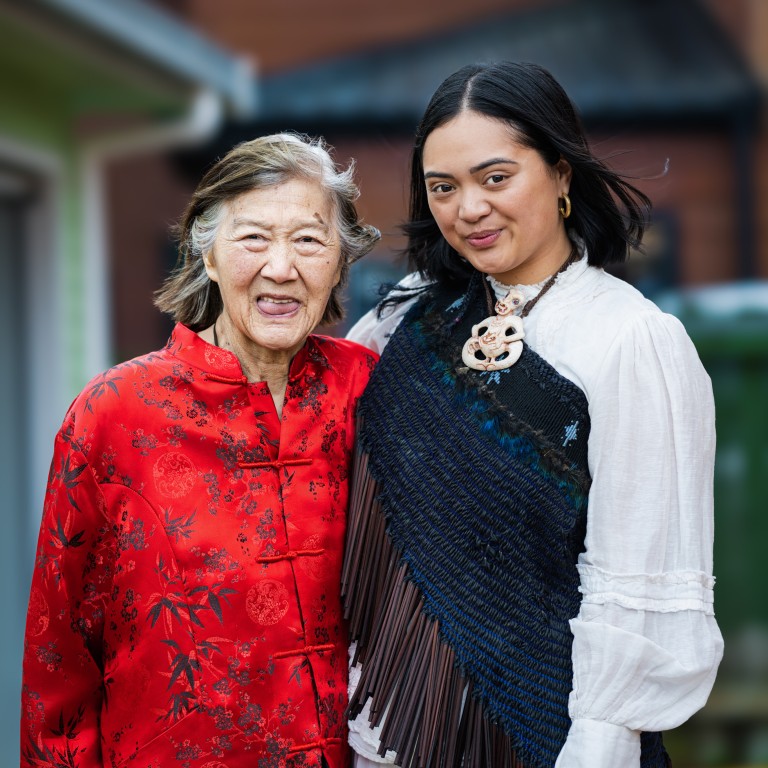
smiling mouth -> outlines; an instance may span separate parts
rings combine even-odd
[[[256,303],[259,312],[263,315],[275,318],[292,316],[300,309],[300,302],[292,298],[284,297],[262,296],[257,298]]]
[[[488,231],[475,232],[464,238],[472,247],[479,248],[487,247],[494,244],[499,238],[501,234],[501,230],[492,230]]]

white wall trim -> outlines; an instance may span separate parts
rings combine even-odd
[[[82,153],[81,170],[83,189],[83,240],[84,254],[83,267],[84,295],[85,375],[89,378],[113,365],[113,333],[111,303],[111,284],[106,185],[107,164],[112,160],[201,143],[212,136],[221,124],[224,114],[224,106],[220,96],[208,89],[201,89],[191,102],[188,111],[177,120],[99,137],[88,143]]]
[[[23,373],[29,394],[28,425],[28,455],[22,459],[27,462],[29,487],[25,493],[30,505],[25,518],[27,528],[24,533],[27,546],[34,550],[42,507],[54,436],[62,420],[70,397],[68,376],[62,351],[65,347],[66,326],[60,288],[64,278],[61,209],[63,190],[63,162],[56,153],[0,136],[0,163],[33,179],[37,189],[27,224],[29,251],[25,272],[25,285],[20,287],[24,296],[24,314],[21,325],[28,356],[26,369]]]

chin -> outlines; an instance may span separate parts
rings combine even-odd
[[[283,335],[277,336],[263,336],[254,342],[259,346],[276,353],[290,353],[299,349],[306,341],[308,334],[304,335],[287,336]]]
[[[518,265],[507,262],[502,263],[492,260],[475,259],[467,259],[475,269],[486,274],[493,275],[505,274],[511,270],[515,269]]]

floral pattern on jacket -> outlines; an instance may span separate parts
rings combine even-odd
[[[247,383],[235,355],[207,343],[186,327],[177,325],[166,348],[116,367],[94,379],[74,402],[55,441],[30,597],[25,644],[21,739],[23,766],[167,768],[276,768],[280,766],[346,766],[347,637],[340,606],[339,589],[355,406],[375,363],[375,356],[352,342],[312,335],[292,362],[281,420],[265,383]]]

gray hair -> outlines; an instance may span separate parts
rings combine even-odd
[[[281,133],[255,139],[236,146],[208,170],[194,193],[178,227],[179,255],[176,267],[156,296],[155,305],[196,332],[210,326],[222,311],[223,305],[218,285],[208,278],[202,257],[213,247],[229,201],[248,191],[275,186],[297,178],[317,181],[329,196],[340,241],[341,275],[338,285],[334,287],[321,320],[324,325],[342,319],[341,292],[347,281],[350,265],[370,251],[380,237],[378,229],[362,222],[354,205],[360,193],[354,181],[354,161],[346,169],[338,170],[323,139],[313,139],[290,133]]]

